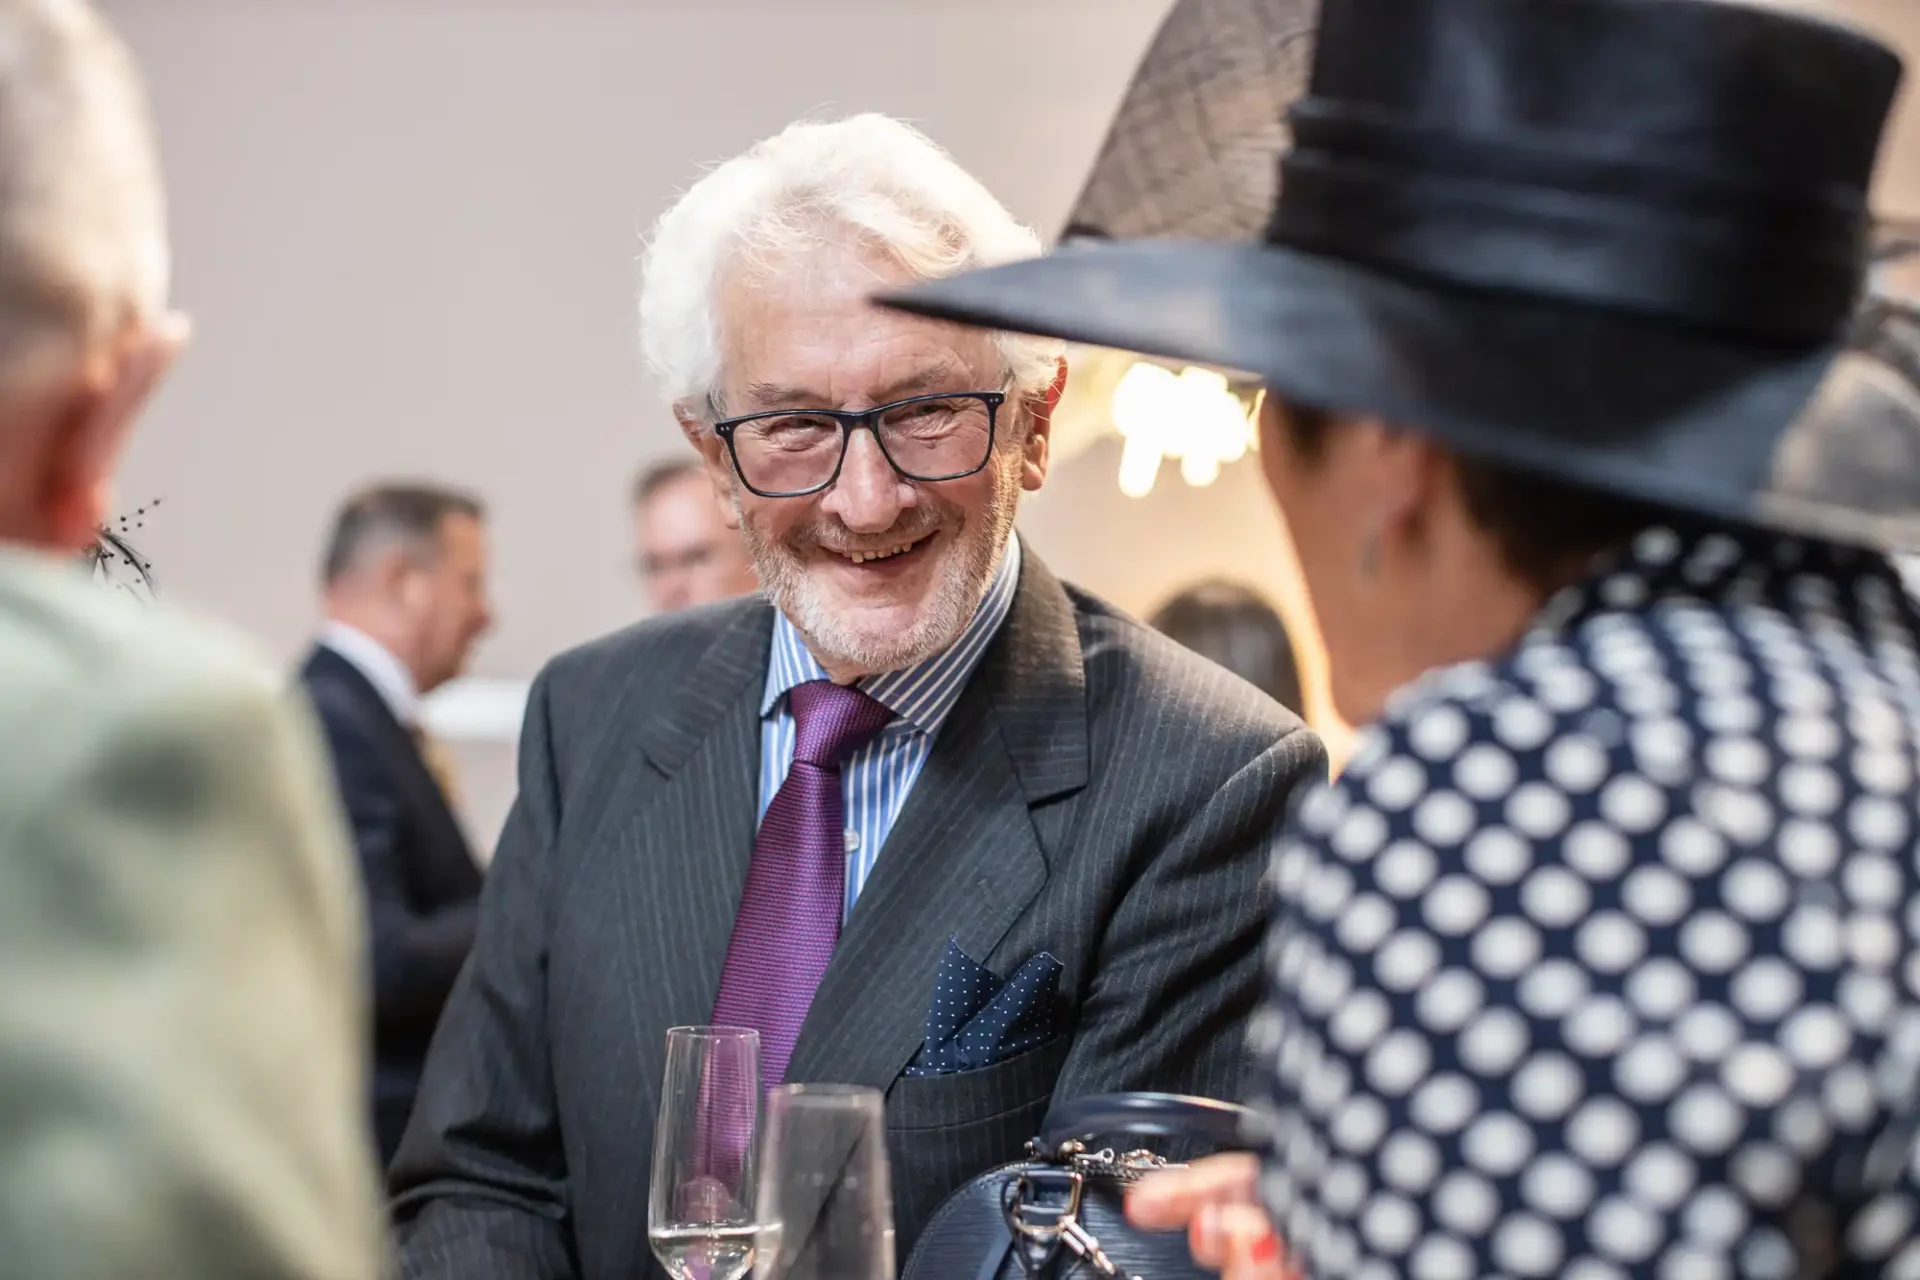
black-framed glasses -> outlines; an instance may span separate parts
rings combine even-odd
[[[715,421],[713,430],[726,442],[737,473],[748,490],[761,497],[799,497],[825,489],[838,479],[854,430],[864,427],[872,432],[884,457],[898,475],[915,482],[936,482],[963,478],[983,470],[992,455],[998,410],[1005,401],[1004,393],[974,391],[912,397],[858,411],[810,409],[768,411]]]

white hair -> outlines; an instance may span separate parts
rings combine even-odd
[[[145,95],[131,57],[107,24],[84,0],[0,0],[0,370],[12,373],[53,349],[65,356],[116,333],[130,323],[156,319],[165,302],[169,270],[163,194]]]
[[[851,235],[886,254],[917,278],[928,279],[1035,256],[1041,249],[1039,238],[934,142],[901,121],[869,112],[831,123],[798,122],[714,169],[687,191],[657,222],[644,255],[639,310],[643,354],[673,403],[716,402],[722,347],[718,299],[729,272],[738,263],[764,263]],[[995,333],[1008,379],[1016,393],[1037,394],[1053,381],[1063,346],[1056,340]]]

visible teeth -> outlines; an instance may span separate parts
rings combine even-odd
[[[849,557],[854,563],[859,564],[891,557],[911,549],[916,543],[910,542],[887,549],[875,551],[857,551],[849,553]]]

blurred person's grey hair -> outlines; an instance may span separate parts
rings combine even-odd
[[[440,553],[443,521],[460,515],[480,522],[485,519],[485,506],[476,496],[460,490],[431,484],[386,482],[363,487],[347,499],[336,516],[323,561],[322,576],[324,584],[333,585],[396,546],[417,563],[432,563]]]
[[[159,319],[165,304],[170,269],[162,180],[146,96],[132,58],[117,36],[84,0],[0,0],[0,381],[19,382],[38,372],[65,367],[87,350],[139,324]]]
[[[783,259],[847,239],[887,256],[916,278],[929,279],[1035,256],[1041,251],[1040,239],[936,143],[903,122],[869,112],[832,123],[798,122],[715,168],[689,189],[657,222],[645,251],[639,306],[642,352],[672,402],[696,416],[717,416],[723,342],[719,298],[734,272],[777,270]],[[995,335],[1008,386],[1019,395],[1043,394],[1056,377],[1062,342],[1003,333]]]

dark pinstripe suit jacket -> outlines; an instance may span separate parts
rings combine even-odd
[[[1051,1099],[1118,1089],[1167,1089],[1234,1098],[1243,1086],[1242,1025],[1256,997],[1265,842],[1296,784],[1326,776],[1324,747],[1286,711],[1232,676],[1058,581],[1030,555],[1009,618],[945,724],[855,908],[793,1054],[788,1079],[866,1084],[885,1090],[901,1258],[941,1199],[969,1177],[1021,1154]],[[406,1276],[453,1280],[623,1280],[657,1274],[644,1239],[650,1155],[666,1028],[709,1020],[754,837],[760,700],[771,631],[770,607],[752,599],[653,620],[560,657],[537,679],[522,740],[521,789],[485,888],[479,940],[436,1034],[414,1118],[392,1172]],[[949,937],[1002,976],[1042,949],[1059,958],[1067,1028],[1049,1044],[985,1069],[929,1078],[901,1075],[920,1046],[934,982]]]

